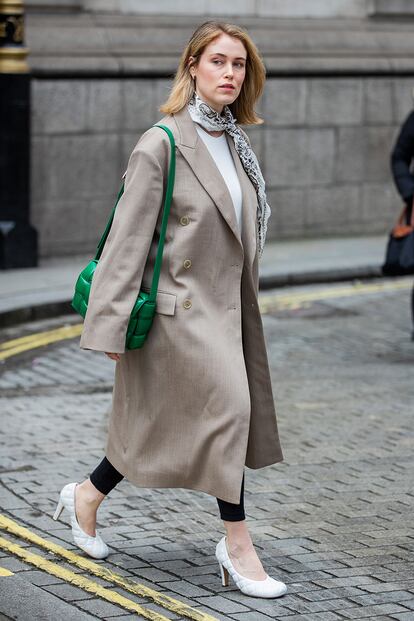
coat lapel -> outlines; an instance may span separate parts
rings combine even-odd
[[[186,107],[174,115],[179,131],[179,138],[177,146],[198,179],[212,199],[245,252],[244,242],[241,237],[231,196],[224,180],[208,150],[198,133]],[[233,140],[226,135],[236,167],[237,172],[241,184],[243,205],[243,220],[242,231],[243,239],[248,241],[247,246],[251,251],[251,218],[246,218],[244,213],[245,209],[251,209],[251,195],[249,186],[250,182],[244,170],[234,146]]]

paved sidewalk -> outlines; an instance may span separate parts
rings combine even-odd
[[[357,278],[365,278],[379,276],[385,250],[386,236],[310,239],[267,243],[259,269],[262,289],[293,284],[328,282]],[[0,328],[22,321],[54,316],[71,311],[70,302],[77,276],[91,257],[89,254],[78,256],[42,259],[38,268],[16,269],[0,271]]]
[[[374,277],[380,276],[388,235],[375,236],[309,239],[286,241],[279,241],[266,244],[260,267],[260,274],[261,288],[268,288],[296,284],[305,284]]]

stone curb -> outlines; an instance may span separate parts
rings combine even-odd
[[[364,266],[344,268],[336,268],[324,270],[317,270],[302,272],[295,272],[284,274],[264,274],[260,276],[259,283],[260,289],[263,290],[287,286],[336,282],[357,279],[377,278],[382,276],[381,265],[370,265]]]
[[[70,300],[64,300],[62,301],[40,303],[12,309],[5,311],[0,311],[0,329],[14,326],[15,325],[26,322],[57,317],[61,315],[75,314],[75,312],[71,306]]]
[[[339,268],[282,274],[262,274],[259,279],[259,287],[261,291],[288,286],[299,285],[337,282],[356,279],[378,278],[382,276],[380,265],[372,265],[359,267]],[[51,302],[29,304],[25,307],[19,307],[5,311],[0,311],[0,328],[5,328],[25,322],[57,317],[61,315],[76,314],[71,305],[71,299]]]

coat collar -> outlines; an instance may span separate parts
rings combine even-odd
[[[242,194],[242,237],[241,237],[231,196],[225,182],[207,148],[203,141],[199,136],[194,123],[188,111],[186,106],[177,113],[173,115],[178,129],[177,147],[180,151],[192,169],[199,181],[208,193],[214,202],[247,256],[252,264],[256,249],[256,223],[257,199],[255,190],[243,167],[234,145],[233,139],[226,133],[226,136],[235,165],[241,186]]]

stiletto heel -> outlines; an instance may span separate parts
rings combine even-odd
[[[75,490],[77,482],[65,485],[61,490],[58,504],[52,519],[57,520],[64,508],[66,508],[70,516],[72,534],[75,544],[90,556],[97,559],[102,559],[107,557],[109,553],[108,547],[102,539],[97,531],[94,538],[83,531],[78,522],[75,509]]]
[[[287,591],[287,586],[282,582],[274,579],[267,575],[265,580],[254,580],[244,577],[236,571],[229,557],[226,544],[226,536],[223,536],[216,547],[216,557],[219,563],[223,586],[228,586],[228,577],[230,573],[233,580],[240,591],[247,595],[264,598],[275,598],[284,595]]]
[[[62,512],[64,508],[64,506],[60,498],[59,499],[58,503],[54,514],[53,517],[54,520],[58,520],[58,519]]]
[[[221,572],[222,584],[222,586],[228,586],[229,582],[229,574],[226,568],[220,563],[219,562]]]

